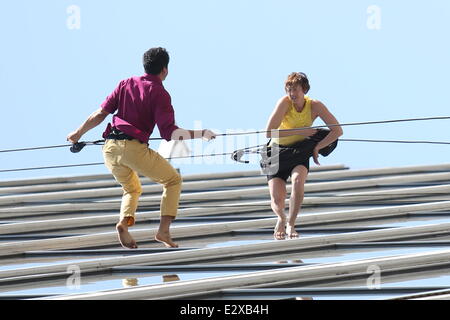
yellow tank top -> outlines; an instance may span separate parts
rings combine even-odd
[[[295,108],[291,100],[288,110],[285,115],[278,129],[291,129],[304,127],[308,127],[312,125],[311,108],[311,103],[312,99],[307,96],[304,96],[305,100],[305,105],[301,112],[298,112]],[[290,136],[276,138],[272,138],[269,145],[273,145],[273,143],[286,146],[290,145],[303,140],[307,137],[300,135],[294,135]]]

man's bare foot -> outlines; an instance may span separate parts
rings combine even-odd
[[[170,248],[178,248],[178,244],[172,241],[171,237],[169,232],[164,232],[158,231],[156,235],[155,236],[155,240],[162,243],[167,247]]]
[[[118,233],[119,240],[121,244],[124,248],[135,249],[137,248],[137,243],[128,231],[127,221],[122,220],[116,225],[116,229]]]
[[[290,225],[289,223],[286,227],[286,231],[287,237],[291,239],[298,238],[299,236],[295,229],[295,225]]]
[[[282,219],[278,218],[278,220],[274,230],[274,236],[275,240],[284,240],[286,236],[285,227],[286,229],[286,223]]]

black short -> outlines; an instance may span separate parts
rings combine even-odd
[[[267,181],[271,180],[273,178],[280,178],[287,182],[288,178],[292,175],[292,171],[296,166],[300,165],[304,166],[309,172],[310,165],[309,167],[309,156],[307,159],[303,159],[295,163],[288,165],[289,166],[280,167],[277,173],[272,175],[267,175]]]

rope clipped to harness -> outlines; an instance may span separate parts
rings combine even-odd
[[[291,146],[283,146],[275,144],[269,145],[269,142],[266,144],[236,150],[232,153],[231,157],[234,161],[242,163],[249,163],[249,160],[243,160],[244,155],[251,154],[257,154],[261,155],[260,166],[264,174],[270,174],[281,166],[288,165],[293,162],[298,162],[310,158],[313,154],[314,147],[329,134],[330,130],[326,129],[317,129],[317,131],[314,135]],[[325,157],[332,153],[337,146],[339,140],[335,140],[334,142],[319,150],[319,154]]]
[[[257,146],[249,147],[241,149],[236,150],[232,152],[231,157],[234,161],[247,164],[251,161],[245,160],[243,160],[242,157],[247,154],[260,154],[265,151],[264,150],[266,146],[267,145],[259,145]]]

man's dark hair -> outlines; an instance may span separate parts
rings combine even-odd
[[[156,48],[152,48],[145,52],[143,56],[143,65],[146,73],[150,74],[157,75],[162,71],[164,67],[167,68],[169,61],[169,55],[165,48],[157,47]]]

